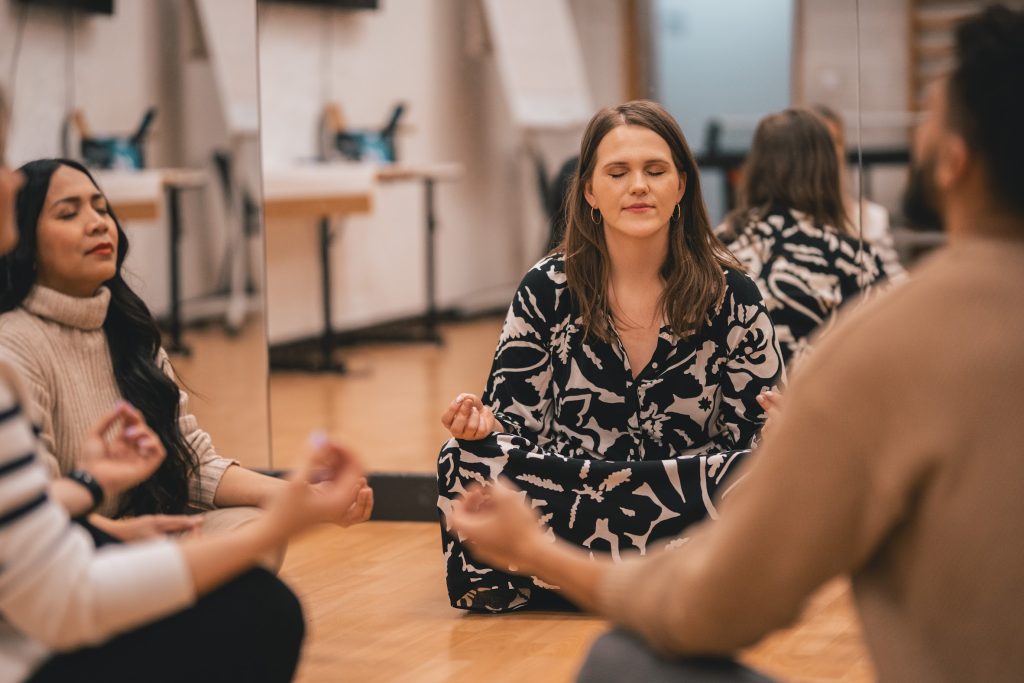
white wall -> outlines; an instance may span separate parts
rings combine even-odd
[[[438,297],[442,307],[454,306],[470,310],[506,304],[525,269],[540,256],[543,229],[534,179],[523,162],[521,134],[513,128],[492,55],[478,46],[480,10],[472,0],[386,0],[377,11],[350,12],[268,3],[260,6],[260,64],[263,155],[265,168],[316,156],[317,124],[325,96],[340,102],[350,126],[380,127],[395,101],[407,102],[407,130],[399,139],[400,159],[410,162],[458,161],[467,168],[464,179],[437,186]],[[332,263],[335,276],[333,316],[336,328],[345,329],[420,313],[425,309],[423,199],[419,184],[398,183],[377,188],[372,215],[348,217],[333,248]],[[271,344],[308,336],[320,329],[319,288],[315,220],[268,221],[268,325]],[[616,0],[578,0],[572,3],[596,104],[610,104],[622,98],[620,3]],[[579,144],[573,134],[569,140],[544,140],[554,165]]]
[[[887,0],[860,0],[860,105],[865,122],[865,142],[869,144],[902,143],[906,138],[906,128],[878,123],[884,116],[904,112],[908,104],[909,52],[907,42],[907,13],[904,4]],[[854,123],[858,102],[857,19],[856,4],[851,0],[803,0],[803,55],[800,76],[804,84],[803,102],[810,104],[822,102],[847,115],[850,123]]]
[[[860,0],[860,100],[863,142],[865,146],[898,145],[908,144],[908,128],[899,122],[908,105],[908,75],[909,63],[907,15],[904,3],[890,0]],[[824,103],[844,115],[847,125],[848,145],[857,143],[858,70],[857,57],[857,12],[854,0],[803,0],[802,59],[798,66],[803,85],[802,104]],[[874,199],[894,211],[898,207],[906,174],[900,167],[875,170],[872,180]]]
[[[8,147],[9,162],[17,164],[40,157],[57,155],[60,151],[60,130],[71,90],[74,104],[84,110],[92,127],[97,131],[133,131],[145,108],[159,100],[157,69],[161,40],[155,5],[145,2],[121,2],[115,16],[81,15],[75,27],[74,80],[69,83],[65,69],[66,39],[64,11],[44,7],[30,7],[21,49],[15,92],[8,94],[14,105],[11,137]],[[1,76],[6,87],[12,57],[17,17],[22,8],[10,0],[0,0],[0,43],[4,46]],[[152,151],[154,161],[159,161],[165,152],[158,143]]]

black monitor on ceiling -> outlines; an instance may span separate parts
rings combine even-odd
[[[343,9],[379,9],[380,0],[271,0],[274,2],[288,4],[301,4],[332,7]]]
[[[114,0],[16,0],[17,4],[45,6],[76,9],[87,12],[111,15],[114,13]]]

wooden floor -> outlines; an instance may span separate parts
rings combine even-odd
[[[482,392],[501,325],[498,317],[444,326],[445,345],[417,344],[388,344],[353,347],[338,352],[353,371],[345,375],[279,372],[269,374],[270,423],[268,427],[268,389],[267,354],[262,319],[253,317],[238,335],[228,337],[220,327],[187,331],[184,339],[192,348],[191,356],[172,356],[173,365],[190,390],[190,408],[203,428],[211,435],[218,452],[251,467],[287,468],[304,452],[310,432],[319,429],[341,436],[361,453],[369,470],[389,472],[401,471],[434,473],[437,451],[448,435],[438,422],[442,412],[459,392]]]
[[[587,616],[547,613],[476,616],[449,608],[446,598],[439,535],[435,524],[374,522],[351,529],[323,528],[292,544],[282,574],[303,600],[309,622],[307,643],[297,680],[303,683],[398,681],[531,681],[571,681],[591,640],[608,627],[602,620]],[[355,372],[343,377],[277,373],[271,377],[273,465],[287,467],[304,448],[309,429],[322,428],[348,438],[373,470],[433,471],[437,449],[447,436],[437,421],[442,410],[459,391],[481,391],[501,322],[490,319],[445,327],[446,345],[367,346],[341,352]],[[232,339],[216,329],[187,334],[195,352],[191,359],[175,358],[176,367],[197,394],[191,407],[222,453],[259,466],[266,457],[266,415],[261,403],[266,393],[266,352],[262,339],[262,325],[254,324]],[[776,634],[742,655],[746,662],[783,680],[812,682],[869,681],[874,677],[862,645],[845,582],[835,582],[819,591],[796,627]]]
[[[425,344],[376,344],[343,349],[340,354],[352,371],[342,376],[287,372],[272,372],[270,380],[272,450],[274,467],[288,467],[303,450],[311,429],[322,429],[340,436],[357,448],[373,471],[435,472],[437,452],[449,435],[438,422],[443,411],[459,392],[482,393],[502,324],[498,317],[443,326],[444,346]]]
[[[267,352],[263,317],[251,317],[237,335],[227,335],[220,326],[187,330],[184,340],[192,349],[191,355],[174,355],[171,359],[175,370],[188,387],[190,395],[190,409],[203,429],[211,435],[216,449],[221,455],[239,460],[244,466],[264,468],[270,466],[267,384]]]
[[[297,681],[308,683],[343,681],[415,681],[419,682],[569,680],[589,641],[604,628],[602,621],[591,617],[544,614],[518,614],[499,617],[467,615],[448,606],[444,590],[444,575],[439,534],[434,524],[375,522],[348,530],[324,529],[290,548],[282,575],[302,598],[309,620],[309,637]]]
[[[373,522],[348,530],[324,527],[292,545],[281,574],[302,599],[310,628],[297,679],[298,683],[333,683],[337,681],[415,681],[420,683],[553,682],[572,681],[591,641],[608,627],[603,620],[588,616],[558,613],[518,613],[506,615],[471,615],[449,608],[444,590],[444,573],[437,527],[424,523]],[[741,656],[746,663],[782,680],[808,682],[869,681],[873,678],[852,614],[846,582],[833,582],[822,589],[811,602],[802,620],[793,628],[778,633]]]

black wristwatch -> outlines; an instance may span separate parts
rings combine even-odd
[[[105,495],[102,487],[93,475],[86,471],[76,469],[68,473],[67,478],[78,483],[87,489],[91,495],[93,502],[92,508],[84,514],[88,514],[94,511],[100,507],[104,501]]]

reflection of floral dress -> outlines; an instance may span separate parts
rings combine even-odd
[[[501,611],[526,605],[539,582],[510,576],[475,563],[442,519],[452,500],[472,481],[490,481],[503,474],[526,491],[547,526],[560,536],[593,550],[645,552],[648,541],[679,535],[686,526],[714,511],[710,500],[758,431],[765,417],[754,397],[783,380],[784,373],[774,329],[755,284],[742,273],[726,269],[726,295],[696,334],[681,339],[663,327],[651,361],[634,378],[621,344],[583,338],[578,312],[567,288],[562,255],[548,256],[527,273],[515,295],[499,341],[484,399],[508,431],[476,442],[449,440],[439,456],[439,482],[443,548],[447,559],[449,595],[455,607]]]
[[[746,268],[751,278],[757,283],[776,328],[785,364],[792,369],[810,352],[812,336],[816,340],[832,325],[839,309],[854,297],[867,295],[885,281],[883,262],[870,244],[859,245],[857,239],[840,233],[833,228],[815,226],[803,212],[774,207],[761,218],[751,217],[727,246]]]

